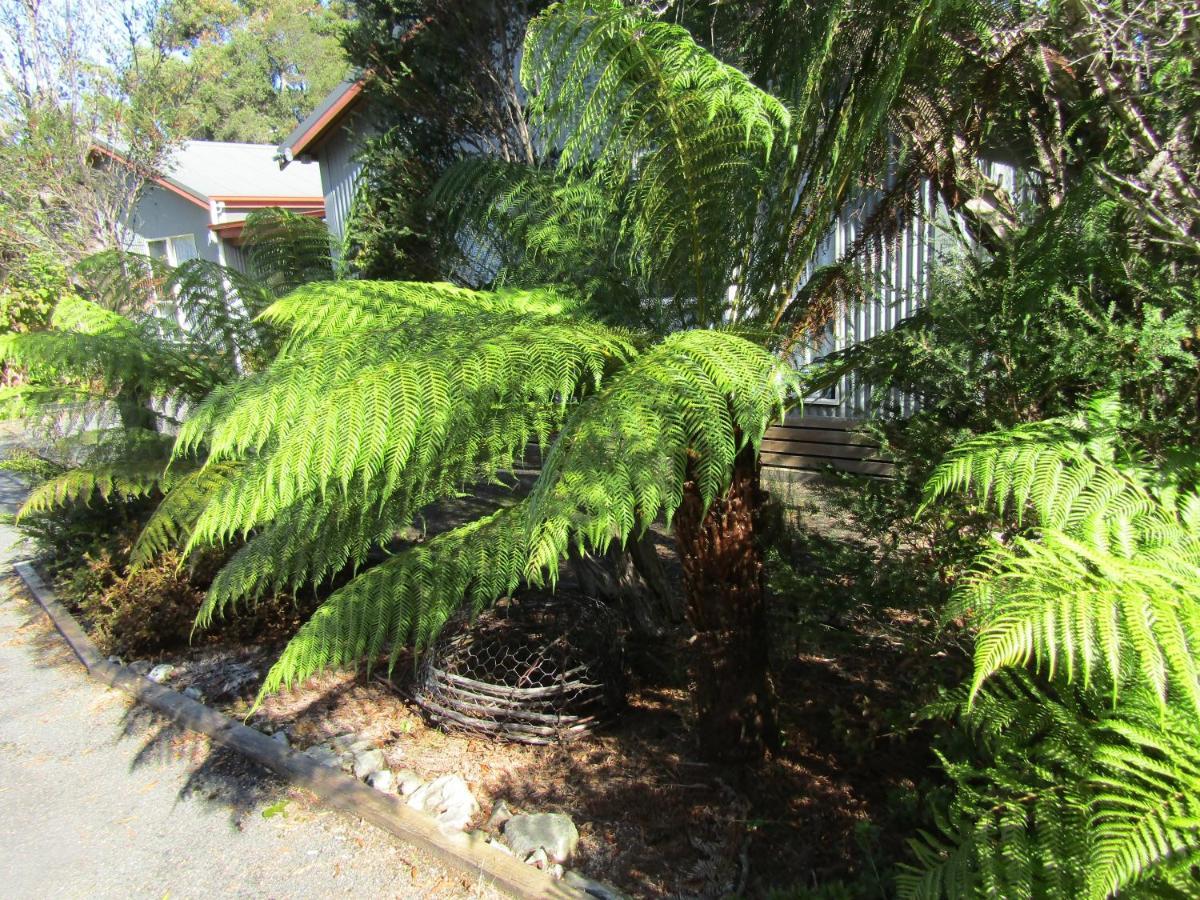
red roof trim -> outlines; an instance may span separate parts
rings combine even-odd
[[[297,157],[308,151],[311,147],[327,134],[332,127],[337,124],[358,100],[364,88],[365,82],[360,79],[352,84],[332,106],[289,148],[293,158]]]
[[[245,207],[298,207],[305,208],[324,207],[324,196],[299,197],[291,196],[245,195],[211,195],[212,200],[223,202],[226,206]]]
[[[203,195],[191,191],[178,183],[174,182],[142,165],[135,163],[108,147],[98,144],[93,144],[91,149],[125,165],[155,184],[181,197],[206,210],[209,209],[209,200]]]
[[[241,242],[245,219],[222,223],[210,224],[208,228],[222,239],[236,245]],[[324,214],[324,209],[322,205],[320,208],[313,207],[297,210],[297,214],[315,218],[322,218]]]

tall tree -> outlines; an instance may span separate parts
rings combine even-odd
[[[161,79],[170,50],[153,39],[154,6],[121,8],[99,3],[22,3],[15,0],[0,5],[0,221],[0,253],[14,267],[33,252],[49,253],[67,264],[101,248],[121,246],[126,217],[145,176],[168,152],[182,99],[191,89],[183,80],[167,85]],[[97,165],[93,139],[98,137],[120,146],[132,166]]]
[[[285,137],[350,70],[340,45],[340,35],[349,14],[345,3],[326,4],[313,0],[279,0],[268,2],[221,0],[169,0],[160,8],[155,24],[157,41],[173,50],[170,64],[160,76],[169,83],[177,80],[196,84],[179,109],[181,124],[179,137],[209,140],[278,143]]]
[[[450,164],[466,155],[480,155],[529,164],[537,156],[524,112],[525,96],[516,71],[528,19],[546,6],[546,0],[359,0],[355,5],[355,18],[344,39],[347,52],[356,68],[368,74],[365,94],[372,124],[379,130],[363,152],[364,169],[350,234],[350,257],[360,270],[373,277],[443,278],[465,262],[452,242],[447,242],[429,207],[430,190]],[[464,269],[461,275],[479,285]]]

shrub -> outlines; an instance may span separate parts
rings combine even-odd
[[[89,557],[65,579],[63,595],[75,605],[89,627],[92,638],[106,652],[124,656],[144,656],[187,643],[195,616],[203,599],[203,591],[179,564],[178,555],[172,552],[164,553],[150,564],[127,572],[119,558],[107,551],[96,557]]]

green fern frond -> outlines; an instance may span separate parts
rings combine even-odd
[[[253,279],[275,296],[283,296],[300,286],[308,283],[332,280],[335,276],[332,236],[321,219],[279,208],[268,208],[252,212],[246,219],[243,231],[243,247]]]
[[[131,429],[110,433],[92,433],[84,435],[85,440],[99,442],[88,448],[88,462],[83,465],[70,469],[40,485],[32,491],[17,514],[18,521],[25,516],[76,503],[87,503],[97,496],[106,501],[113,497],[133,498],[150,496],[161,486],[171,451],[171,440],[157,433]]]
[[[365,660],[368,666],[386,651],[390,670],[406,646],[421,648],[434,638],[449,618],[464,605],[474,613],[517,587],[526,559],[527,532],[524,505],[516,505],[450,531],[403,552],[364,573],[331,595],[297,634],[268,673],[259,694],[260,699],[328,668],[350,666]]]
[[[783,103],[755,86],[744,73],[719,61],[693,41],[684,29],[654,17],[645,7],[565,1],[551,7],[530,23],[522,63],[522,80],[531,94],[530,119],[539,143],[557,153],[559,173],[569,182],[589,183],[623,204],[616,236],[632,273],[651,274],[690,310],[684,324],[713,325],[720,323],[732,277],[756,236],[760,201],[771,179],[765,169],[784,151],[791,115]],[[551,218],[547,235],[561,233]]]
[[[902,897],[1038,896],[1107,898],[1113,896],[1191,896],[1199,886],[1192,868],[1200,858],[1200,749],[1200,721],[1189,712],[1163,711],[1151,695],[1131,689],[1117,709],[1106,709],[1101,695],[1043,684],[1021,670],[1010,670],[991,680],[968,709],[965,692],[957,694],[957,714],[964,728],[979,739],[976,758],[941,758],[955,788],[950,804],[938,816],[938,831],[913,841],[916,866],[906,867],[898,882]]]
[[[254,453],[257,459],[225,487],[197,524],[192,543],[224,539],[269,520],[308,494],[336,493],[348,500],[369,504],[378,479],[385,494],[409,489],[455,447],[467,447],[464,436],[487,431],[482,425],[500,405],[541,407],[555,401],[563,406],[582,389],[595,387],[608,369],[634,353],[627,335],[599,325],[531,312],[529,302],[500,309],[461,305],[456,312],[423,311],[400,329],[382,327],[305,341],[257,376],[213,394],[181,429],[179,448],[186,450],[206,441],[212,462]],[[506,436],[493,435],[493,444],[509,459],[523,447],[534,421],[513,420],[518,430]],[[456,461],[469,475],[480,462],[462,455]]]
[[[1173,709],[1157,710],[1152,702],[1127,704],[1102,722],[1103,737],[1095,752],[1095,772],[1090,781],[1095,793],[1091,826],[1096,836],[1091,861],[1091,896],[1097,900],[1116,895],[1148,873],[1163,873],[1169,862],[1194,867],[1200,856],[1200,719]],[[1200,886],[1190,873],[1184,873],[1183,882],[1193,890]]]
[[[1069,681],[1079,676],[1087,686],[1103,673],[1116,693],[1121,685],[1138,678],[1165,704],[1172,698],[1200,708],[1200,676],[1195,657],[1200,648],[1197,612],[1200,608],[1200,539],[1172,546],[1166,554],[1143,554],[1133,557],[1108,554],[1058,531],[1047,531],[1034,540],[1019,538],[991,549],[968,580],[955,602],[955,611],[972,614],[979,627],[971,692],[977,693],[985,680],[1006,666],[1036,662],[1051,678],[1061,670]]]
[[[134,567],[147,565],[165,551],[186,545],[196,521],[216,491],[236,470],[236,464],[226,462],[204,467],[175,460],[162,476],[165,495],[143,527],[130,553],[130,565]]]
[[[542,570],[553,571],[572,541],[598,552],[640,533],[661,515],[669,522],[682,501],[686,481],[693,476],[706,506],[726,491],[736,455],[748,443],[757,447],[767,426],[781,417],[787,401],[799,391],[796,373],[764,349],[729,332],[699,330],[674,334],[638,357],[574,412],[545,459],[542,474],[530,495],[530,515],[535,531],[526,575],[533,577]]]

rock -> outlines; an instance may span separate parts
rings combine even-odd
[[[342,756],[330,748],[326,745],[316,745],[305,749],[305,754],[322,764],[334,768],[339,767],[342,761]]]
[[[465,781],[459,775],[446,775],[416,789],[408,799],[409,806],[435,816],[440,824],[447,828],[461,831],[478,810],[478,806]]]
[[[375,789],[386,794],[396,794],[398,789],[394,773],[388,769],[383,769],[370,773],[366,778],[366,783]]]
[[[603,883],[589,878],[573,870],[566,870],[563,877],[564,884],[574,888],[585,894],[598,900],[628,900],[628,896],[613,888]]]
[[[504,840],[518,857],[524,859],[539,849],[544,849],[553,862],[566,863],[573,854],[578,844],[579,838],[578,830],[569,816],[553,813],[514,816],[504,825]]]
[[[355,733],[348,733],[338,736],[327,742],[335,750],[342,752],[349,752],[356,755],[374,748],[376,743],[370,739],[362,737]]]
[[[194,686],[190,686],[181,691],[184,696],[197,702],[203,702],[204,697],[200,689]]]
[[[532,865],[539,869],[545,869],[550,863],[546,851],[540,847],[534,851],[524,860],[527,865]]]
[[[159,664],[150,669],[146,676],[150,680],[160,684],[167,683],[176,673],[176,667],[170,664]]]
[[[486,823],[485,827],[489,829],[500,829],[513,815],[505,802],[502,798],[494,804],[491,814]]]
[[[423,780],[412,770],[405,768],[395,773],[396,779],[400,794],[406,797],[412,794],[424,784]]]
[[[273,740],[281,744],[285,747],[290,747],[290,742],[287,733],[281,730],[271,735],[272,739]]]
[[[565,871],[563,865],[556,863],[551,863],[545,870],[551,877],[557,880],[562,880]]]
[[[137,674],[144,676],[148,674],[152,669],[152,665],[149,661],[143,660],[137,660],[129,664],[129,668]]]
[[[353,771],[356,778],[363,780],[375,773],[387,768],[387,764],[382,750],[376,749],[358,751],[353,758]]]
[[[112,664],[118,666],[122,666],[122,661],[118,656],[114,655],[107,656],[107,661]]]

